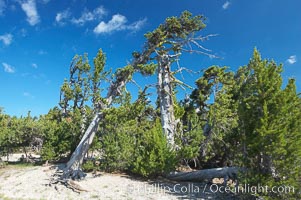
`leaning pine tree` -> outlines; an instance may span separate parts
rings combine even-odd
[[[94,60],[94,67],[93,71],[88,75],[89,79],[88,86],[90,90],[90,97],[93,104],[93,108],[94,116],[90,124],[86,130],[85,130],[81,140],[72,155],[66,166],[63,170],[63,175],[60,177],[63,179],[70,179],[68,178],[76,179],[80,179],[84,177],[84,174],[81,168],[82,166],[84,157],[93,141],[93,139],[97,131],[99,123],[103,117],[103,111],[107,109],[111,105],[113,101],[117,96],[121,95],[122,90],[126,83],[130,80],[132,75],[134,71],[131,66],[127,66],[123,68],[117,70],[115,74],[115,78],[109,87],[106,97],[101,97],[99,88],[101,81],[105,78],[108,73],[104,71],[105,60],[105,56],[101,50],[100,50]]]
[[[179,120],[176,120],[175,116],[174,87],[177,85],[186,85],[176,78],[175,74],[185,69],[178,66],[178,70],[172,71],[172,64],[178,62],[182,52],[197,53],[206,55],[212,57],[216,57],[211,54],[209,50],[200,45],[200,41],[206,40],[212,35],[204,36],[195,36],[199,31],[205,28],[205,24],[203,22],[204,17],[200,15],[193,17],[191,13],[185,10],[180,17],[170,17],[166,19],[165,23],[161,24],[158,28],[151,32],[144,34],[147,40],[143,49],[142,52],[134,52],[133,55],[135,62],[134,68],[138,70],[145,75],[150,75],[156,73],[157,77],[157,92],[160,111],[161,121],[163,132],[171,149],[175,149],[176,146],[175,141],[175,137],[177,130],[177,124]]]
[[[176,85],[188,86],[186,84],[176,78],[175,74],[186,69],[180,66],[178,61],[183,52],[196,53],[205,55],[211,57],[217,57],[199,43],[205,40],[208,40],[211,35],[205,36],[197,36],[198,32],[206,27],[203,22],[204,16],[197,16],[193,17],[191,13],[185,10],[180,17],[171,17],[166,19],[165,23],[161,24],[158,28],[151,32],[144,34],[147,40],[143,49],[142,52],[134,52],[133,55],[135,63],[134,68],[135,70],[139,70],[143,75],[150,75],[156,73],[157,77],[157,92],[160,111],[161,123],[164,135],[167,140],[168,147],[173,150],[177,150],[177,145],[175,142],[176,135],[182,135],[182,130],[178,130],[177,127],[182,127],[180,120],[175,118],[175,113],[174,90]],[[230,168],[197,171],[190,173],[172,173],[168,175],[168,178],[176,180],[199,180],[217,177],[225,177],[226,179],[234,173],[237,173],[238,168]],[[178,63],[178,69],[173,71],[171,65],[175,63]],[[199,134],[204,133],[201,130]]]

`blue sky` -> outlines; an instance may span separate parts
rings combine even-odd
[[[300,66],[301,52],[301,0],[256,0],[252,1],[244,0],[155,0],[148,1],[136,0],[72,0],[68,1],[56,0],[0,0],[0,107],[4,108],[5,113],[18,116],[25,115],[30,110],[35,115],[46,114],[48,110],[58,104],[60,87],[65,77],[68,77],[68,71],[71,60],[75,54],[82,54],[87,52],[91,61],[101,47],[107,55],[107,68],[115,69],[123,66],[130,61],[132,52],[141,49],[145,40],[143,34],[154,29],[168,17],[178,15],[184,10],[188,10],[194,14],[202,14],[207,17],[206,23],[207,27],[199,34],[219,34],[202,44],[224,59],[213,59],[200,55],[185,55],[181,60],[181,65],[197,71],[212,65],[228,66],[233,70],[248,63],[254,47],[258,48],[264,58],[274,59],[278,63],[283,63],[284,67],[283,77],[285,81],[291,77],[296,78],[299,92],[301,87],[301,70]],[[197,77],[185,74],[183,80],[192,86]],[[151,78],[142,78],[136,74],[135,78],[139,84],[155,81]],[[136,86],[128,85],[129,90],[137,90]]]

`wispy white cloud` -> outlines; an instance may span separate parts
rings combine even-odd
[[[222,7],[224,10],[228,9],[231,3],[228,1],[226,1],[222,6]]]
[[[69,10],[68,8],[67,10],[65,10],[61,12],[57,13],[56,17],[55,18],[56,23],[60,25],[64,25],[66,23],[65,19],[66,21],[71,15],[70,11]]]
[[[2,65],[4,69],[5,72],[10,73],[15,73],[15,68],[12,66],[4,62],[3,61]]]
[[[286,60],[289,64],[293,64],[297,62],[297,56],[296,55],[292,55]]]
[[[26,73],[23,73],[22,72],[21,77],[27,77],[31,75],[31,73],[25,72]]]
[[[30,93],[26,92],[23,92],[23,96],[30,96]]]
[[[37,73],[39,74],[26,72],[24,73],[23,74],[22,72],[21,77],[26,78],[34,79],[45,80],[47,79],[47,76],[46,75],[42,73]]]
[[[13,39],[13,38],[12,34],[3,34],[5,35],[0,35],[0,41],[2,41],[4,45],[8,46],[9,45],[12,43]]]
[[[19,1],[22,9],[25,13],[26,14],[28,23],[32,26],[33,26],[40,22],[40,18],[36,7],[36,3],[35,0],[25,0],[27,1],[22,0],[24,1]]]
[[[4,11],[5,11],[6,5],[4,0],[0,0],[0,16],[3,15]]]
[[[36,63],[32,63],[32,67],[36,69],[38,68],[38,65]]]
[[[123,30],[127,30],[136,31],[140,29],[145,24],[146,20],[147,19],[140,20],[128,25],[127,24],[127,19],[125,16],[118,14],[114,15],[113,15],[111,20],[106,23],[107,22],[101,21],[94,29],[94,33],[99,34],[111,33],[111,32]]]
[[[51,84],[51,79],[50,81],[49,79],[45,81],[46,86],[47,85]]]
[[[48,54],[48,52],[42,49],[38,51],[39,56],[40,55],[44,55]]]
[[[107,23],[103,21],[102,21],[95,27],[94,31],[96,34],[105,33],[109,33],[111,32],[125,29],[125,25],[127,21],[126,17],[122,15],[118,14],[117,14],[113,16],[111,20]]]
[[[25,28],[21,28],[23,29],[20,29],[19,33],[22,37],[26,37],[27,35],[27,30]]]
[[[27,92],[23,92],[23,96],[26,97],[31,98],[31,99],[35,98],[31,93]]]
[[[145,24],[147,20],[145,17],[144,19],[140,20],[137,21],[127,26],[126,29],[128,29],[133,31],[137,31],[141,29]]]
[[[102,19],[107,13],[106,9],[102,6],[101,6],[91,11],[90,11],[86,9],[84,11],[80,17],[76,19],[77,18],[74,18],[70,21],[73,23],[77,25],[83,26],[86,22]]]

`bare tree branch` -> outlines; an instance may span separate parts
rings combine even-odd
[[[185,52],[192,53],[202,54],[207,56],[211,58],[221,58],[217,56],[212,54],[201,51],[195,50],[190,50],[182,48],[180,49]]]

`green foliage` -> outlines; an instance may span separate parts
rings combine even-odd
[[[100,88],[100,83],[108,76],[109,72],[104,71],[104,69],[106,58],[101,48],[94,59],[94,66],[92,69],[89,63],[87,53],[82,56],[76,55],[73,59],[70,66],[70,76],[69,80],[65,79],[63,84],[61,87],[61,93],[59,105],[62,108],[64,117],[68,116],[69,112],[74,112],[78,108],[82,116],[86,114],[84,108],[87,102],[91,100],[93,104],[93,108],[97,108],[98,104],[101,99],[100,94],[102,90]]]
[[[117,69],[116,73],[115,74],[117,82],[119,80],[124,80],[124,77],[128,77],[128,79],[132,79],[131,78],[133,74],[134,70],[133,66],[129,65],[126,66],[122,68]]]
[[[183,130],[180,135],[178,135],[176,139],[176,143],[179,144],[179,150],[177,153],[178,158],[181,160],[187,161],[196,159],[199,155],[200,145],[204,139],[203,128],[205,124],[205,122],[201,120],[201,118],[194,109],[189,102],[184,102],[181,107],[185,110],[184,114],[181,118],[181,119],[183,126],[182,128]]]
[[[42,130],[44,134],[44,143],[41,154],[43,160],[56,160],[63,156],[67,156],[74,151],[82,136],[81,128],[82,126],[82,116],[79,109],[75,109],[74,112],[69,112],[68,117],[62,117],[62,112],[56,107],[50,110],[48,114],[44,116],[40,119],[42,126]],[[85,108],[88,115],[90,113],[89,108]],[[85,123],[89,123],[90,118],[89,120]]]
[[[281,76],[282,68],[281,64],[277,66],[275,62],[266,60],[262,60],[258,51],[254,49],[254,54],[248,65],[239,70],[239,73],[245,74],[244,80],[238,79],[238,92],[237,96],[238,106],[239,126],[237,130],[238,134],[242,139],[241,143],[244,148],[242,160],[244,165],[252,170],[248,177],[251,183],[257,183],[267,184],[271,186],[284,185],[290,185],[300,189],[300,182],[301,172],[300,167],[301,161],[300,157],[301,147],[300,149],[301,137],[300,133],[301,125],[300,97],[297,94],[294,80],[290,80],[285,89],[282,89],[282,80]],[[265,194],[274,197],[285,199],[290,197],[297,194]]]
[[[167,18],[164,23],[161,24],[154,30],[145,34],[146,41],[144,49],[141,53],[137,52],[133,52],[134,63],[133,67],[143,75],[153,75],[158,67],[158,63],[154,63],[154,60],[158,60],[163,55],[180,55],[179,53],[181,52],[183,47],[190,44],[189,38],[193,37],[197,32],[205,28],[205,24],[202,22],[206,19],[201,15],[193,16],[189,11],[184,11],[179,17],[175,17],[175,16]],[[177,59],[169,59],[173,62]]]
[[[1,109],[0,112],[0,128],[1,126],[0,133],[0,149],[2,154],[6,154],[11,153],[15,151],[20,151],[21,148],[23,150],[25,154],[27,154],[27,150],[29,147],[32,141],[36,138],[41,138],[42,134],[39,122],[37,119],[32,117],[29,111],[27,117],[21,117],[19,118],[15,117],[11,117],[2,113]]]
[[[10,118],[8,115],[6,115],[3,113],[1,107],[0,109],[0,142],[0,146],[1,154],[2,154],[6,151],[8,151],[9,148],[12,144],[11,139],[9,137],[9,130],[8,125]]]
[[[147,64],[143,64],[145,65],[139,64],[137,65],[137,69],[139,70],[141,74],[145,76],[150,75],[151,75],[155,74],[157,66],[157,64],[156,64],[152,62],[153,63]]]
[[[62,149],[59,149],[63,146],[59,144],[62,143],[66,143],[66,140],[63,140],[61,136],[60,138],[59,134],[61,127],[60,122],[61,118],[60,115],[60,111],[56,106],[55,108],[50,110],[45,116],[41,116],[42,131],[44,134],[43,139],[44,137],[44,141],[41,153],[41,156],[43,160],[50,160],[50,161],[58,159],[61,154],[67,152],[66,147]]]
[[[93,116],[92,108],[87,105],[89,101],[92,102],[93,109],[97,110],[101,99],[100,92],[101,94],[100,84],[106,77],[109,73],[104,71],[104,67],[106,58],[101,48],[94,59],[94,66],[92,69],[89,64],[87,54],[82,56],[76,55],[72,61],[70,67],[70,76],[69,80],[65,79],[61,87],[61,93],[59,105],[62,109],[55,108],[49,111],[49,112],[46,116],[41,118],[45,135],[44,145],[42,151],[42,156],[43,160],[55,160],[62,156],[67,156],[73,152],[81,139],[82,136]],[[94,142],[93,147],[98,146],[97,142]]]
[[[110,114],[113,113],[113,115],[106,117],[106,121],[109,120],[111,125],[105,127],[106,133],[105,131],[102,140],[102,149],[104,152],[104,162],[102,162],[102,167],[107,171],[119,171],[128,170],[131,164],[132,159],[135,152],[135,139],[134,135],[135,128],[135,124],[131,121],[127,122],[121,120],[123,120],[121,115],[115,115],[117,110],[113,111],[114,110],[110,110]]]
[[[201,78],[196,81],[197,88],[191,93],[191,106],[198,110],[199,121],[202,123],[201,128],[205,138],[200,146],[200,154],[199,159],[204,164],[210,167],[221,167],[229,164],[228,161],[232,159],[235,153],[233,150],[233,146],[235,142],[233,134],[233,129],[238,125],[236,112],[237,106],[233,98],[234,76],[232,72],[227,71],[227,67],[212,66],[205,70]]]
[[[104,71],[104,67],[106,62],[106,58],[105,55],[101,49],[100,49],[97,54],[97,55],[94,59],[94,69],[92,73],[91,78],[92,84],[91,82],[92,98],[92,102],[94,106],[97,105],[98,101],[101,100],[100,94],[102,90],[100,89],[100,85],[101,81],[105,79],[105,77],[110,73]]]
[[[101,122],[100,127],[99,133],[101,136],[101,147],[104,154],[103,158],[104,162],[101,163],[101,167],[108,171],[125,170],[129,170],[134,157],[136,144],[140,123],[146,119],[147,115],[143,115],[147,109],[146,104],[144,97],[139,99],[141,100],[134,103],[130,103],[131,95],[120,96],[119,103],[122,103],[122,106],[115,108],[111,108],[106,111],[104,120]]]
[[[140,143],[136,151],[137,156],[133,162],[133,172],[139,174],[143,176],[151,176],[163,174],[172,170],[174,170],[176,164],[176,157],[175,152],[169,149],[167,143],[166,139],[162,132],[161,124],[158,119],[153,127],[145,132],[141,137],[139,143]]]
[[[54,147],[55,146],[50,145],[52,144],[47,143],[44,145],[43,146],[41,153],[41,157],[43,161],[47,161],[48,160],[52,161],[58,159],[58,156],[60,155],[56,154]]]
[[[162,45],[171,44],[172,44],[171,41],[174,40],[181,38],[182,39],[186,39],[191,33],[199,31],[204,28],[205,28],[205,24],[203,22],[204,17],[199,15],[194,17],[193,18],[191,13],[187,11],[184,11],[181,15],[180,17],[170,17],[166,19],[165,23],[161,24],[158,28],[151,32],[146,33],[145,36],[147,39],[150,46],[162,47]],[[179,46],[174,46],[175,50]]]
[[[89,83],[90,79],[89,74],[90,68],[91,68],[89,64],[87,54],[86,54],[82,56],[76,55],[73,59],[70,66],[70,76],[69,81],[65,79],[63,84],[61,87],[61,93],[59,105],[64,111],[67,115],[68,110],[71,109],[80,108],[84,105],[82,104],[87,100],[89,93]]]
[[[301,123],[300,98],[296,91],[295,81],[292,78],[284,88],[281,75],[282,69],[282,65],[277,65],[274,61],[262,60],[258,51],[254,50],[253,57],[247,66],[242,67],[234,74],[231,72],[227,72],[225,67],[221,68],[216,66],[211,67],[204,71],[203,76],[196,81],[197,88],[191,93],[191,102],[186,102],[186,111],[183,120],[184,130],[189,128],[188,113],[195,115],[194,109],[198,110],[197,114],[200,119],[200,126],[203,127],[205,139],[200,146],[201,153],[199,157],[203,165],[209,165],[211,167],[222,166],[231,165],[247,167],[248,171],[241,179],[252,185],[282,186],[281,185],[293,186],[297,192],[288,194],[259,194],[271,198],[286,199],[299,197],[298,190],[300,183],[301,172],[300,168],[301,160],[301,150],[300,146],[301,140]],[[185,154],[190,155],[188,150]],[[201,125],[205,121],[206,125]]]
[[[145,176],[150,176],[163,173],[174,168],[176,164],[174,154],[167,147],[166,140],[163,135],[161,125],[159,120],[155,120],[154,111],[152,107],[148,105],[147,98],[144,93],[140,93],[140,96],[136,102],[132,103],[128,101],[123,101],[124,103],[121,107],[108,109],[105,115],[105,119],[100,126],[101,128],[100,133],[102,136],[101,144],[104,155],[101,164],[102,168],[108,171],[128,171]]]
[[[96,169],[98,167],[96,166],[95,166],[93,161],[91,160],[87,160],[89,161],[84,162],[82,166],[83,171],[88,172],[90,172]]]

